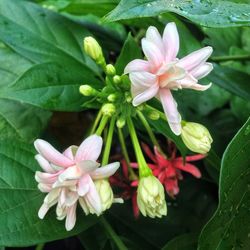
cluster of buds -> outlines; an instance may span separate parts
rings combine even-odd
[[[58,219],[66,218],[66,230],[72,229],[75,223],[75,212],[78,201],[85,213],[99,215],[110,207],[113,202],[121,202],[121,199],[115,199],[110,184],[124,189],[122,197],[131,198],[133,203],[134,211],[137,217],[139,211],[145,216],[153,218],[167,215],[167,208],[164,187],[168,195],[173,198],[179,193],[178,181],[183,178],[182,171],[188,172],[198,178],[202,177],[200,171],[188,161],[203,159],[211,147],[212,139],[208,131],[203,125],[184,121],[179,113],[171,91],[186,88],[203,91],[209,88],[211,84],[206,86],[198,84],[199,79],[206,76],[212,69],[212,64],[206,62],[212,51],[211,46],[200,49],[181,59],[177,58],[179,47],[179,36],[174,23],[168,23],[162,37],[155,27],[149,27],[146,33],[146,37],[142,39],[142,48],[147,60],[135,59],[126,66],[122,75],[118,75],[116,69],[113,64],[107,64],[101,47],[93,37],[85,37],[83,44],[85,53],[89,56],[102,68],[105,75],[105,81],[102,88],[96,89],[89,85],[80,85],[79,92],[86,97],[94,97],[87,102],[97,102],[100,108],[91,131],[92,136],[88,138],[79,147],[71,146],[62,155],[45,141],[37,140],[34,145],[39,153],[36,158],[46,173],[36,172],[36,178],[39,183],[38,187],[43,192],[48,193],[39,212],[39,217],[43,218],[50,207],[57,204],[56,212]],[[185,165],[182,158],[175,155],[176,150],[168,156],[163,151],[147,119],[154,121],[164,119],[174,134],[181,137],[184,143],[190,150],[202,154],[186,157]],[[109,184],[108,177],[114,174],[119,166],[119,162],[107,165],[113,136],[116,128],[124,158],[123,178],[112,177]],[[154,155],[147,146],[142,146],[145,152],[154,163],[146,163],[134,124],[135,119],[140,122],[147,132],[154,147]],[[136,158],[136,162],[131,163],[127,149],[123,132],[125,126],[127,127],[131,140]],[[101,151],[102,140],[100,136],[106,128],[106,143],[102,160],[103,167],[99,167],[97,160]],[[163,112],[145,103],[156,96],[163,106]]]

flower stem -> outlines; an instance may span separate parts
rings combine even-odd
[[[140,145],[135,129],[132,121],[130,117],[127,118],[127,123],[131,138],[135,152],[136,157],[139,167],[139,174],[141,179],[141,177],[145,177],[153,174],[151,170],[148,166],[146,162],[140,146]]]
[[[166,115],[162,112],[155,108],[148,105],[145,106],[150,110],[155,111],[157,111],[159,114],[161,119],[165,120],[166,122],[167,120]]]
[[[96,130],[95,134],[100,136],[102,133],[109,119],[109,116],[103,116],[99,125],[98,129]]]
[[[115,117],[112,117],[109,128],[107,138],[105,147],[102,160],[102,166],[104,166],[108,164],[109,157],[111,148],[113,135],[114,131],[115,119]]]
[[[122,131],[122,129],[120,128],[118,128],[118,135],[120,143],[122,150],[123,155],[125,159],[127,167],[128,167],[129,177],[130,180],[136,180],[138,179],[136,174],[134,172],[130,165],[130,161],[126,146],[124,138]]]
[[[96,129],[97,126],[100,121],[102,116],[102,112],[101,109],[100,109],[97,115],[92,128],[90,134],[91,136],[93,134]]]
[[[38,244],[35,249],[36,250],[43,250],[43,249],[45,245],[44,243],[40,243],[42,244]]]
[[[235,60],[233,61],[246,60],[250,60],[250,55],[248,54],[246,55],[237,55],[221,56],[216,56],[211,58],[211,61],[215,62],[226,61]]]
[[[151,128],[143,114],[138,110],[137,109],[137,113],[143,125],[146,129],[152,142],[157,148],[159,152],[163,155],[165,155],[160,146]]]
[[[106,219],[102,216],[100,219],[100,221],[108,235],[109,235],[112,240],[113,238],[113,240],[116,245],[118,250],[128,250],[128,249],[124,244],[120,238],[113,229]]]

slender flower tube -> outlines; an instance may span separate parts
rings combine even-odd
[[[146,33],[146,37],[142,39],[142,49],[147,59],[147,60],[136,59],[130,62],[126,67],[124,71],[125,74],[129,73],[129,77],[132,83],[131,90],[133,98],[133,105],[137,106],[149,100],[154,97],[157,97],[161,102],[169,124],[173,132],[177,135],[181,135],[181,117],[177,109],[177,104],[172,95],[171,90],[176,90],[186,88],[203,91],[209,88],[211,84],[205,86],[198,84],[198,80],[206,76],[213,68],[212,64],[205,62],[212,53],[212,47],[206,47],[192,53],[181,59],[176,58],[179,50],[179,37],[175,23],[168,23],[166,26],[162,38],[161,36],[156,28],[152,26],[149,27]]]
[[[71,146],[65,150],[62,154],[47,142],[39,139],[34,142],[35,147],[39,154],[35,157],[39,164],[45,172],[37,171],[35,177],[38,183],[38,188],[43,192],[49,193],[44,200],[43,204],[39,211],[39,217],[42,219],[45,215],[51,206],[57,204],[57,215],[60,220],[66,217],[66,229],[71,230],[75,223],[75,215],[76,205],[78,200],[86,214],[93,213],[99,215],[103,212],[101,200],[95,185],[94,181],[107,178],[114,174],[119,167],[119,162],[112,163],[100,168],[97,160],[101,152],[102,144],[102,138],[96,135],[92,135],[83,141],[79,147],[75,146]]]

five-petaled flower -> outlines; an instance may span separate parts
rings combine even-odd
[[[136,59],[130,62],[126,67],[124,71],[125,74],[129,73],[129,77],[132,83],[131,90],[133,98],[133,105],[137,106],[156,96],[161,102],[169,124],[173,132],[177,135],[181,135],[181,117],[177,109],[177,105],[172,95],[171,90],[176,90],[186,88],[203,91],[209,88],[211,84],[205,86],[198,84],[198,79],[200,79],[207,75],[213,68],[212,64],[205,62],[212,53],[212,47],[206,47],[196,51],[179,60],[177,56],[179,49],[179,37],[175,23],[168,23],[166,26],[162,38],[161,36],[156,28],[152,26],[149,27],[146,33],[146,37],[142,39],[142,49],[148,61],[144,60]]]
[[[66,229],[70,230],[74,227],[76,219],[76,211],[77,201],[78,201],[86,214],[93,213],[100,215],[103,211],[104,206],[94,182],[96,180],[100,180],[108,177],[114,174],[119,167],[119,162],[112,163],[106,166],[100,167],[97,160],[101,152],[102,144],[102,138],[96,135],[92,135],[83,141],[79,147],[75,146],[71,146],[65,150],[62,154],[46,141],[39,139],[34,142],[35,148],[39,153],[35,157],[44,172],[37,171],[35,177],[38,183],[38,188],[43,192],[48,193],[44,200],[44,202],[40,209],[38,214],[40,218],[43,218],[51,206],[57,204],[56,214],[59,220],[66,218]]]

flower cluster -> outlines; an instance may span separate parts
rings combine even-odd
[[[119,167],[120,164],[117,162],[101,167],[97,160],[101,152],[102,144],[102,138],[96,135],[92,135],[83,141],[79,147],[75,146],[71,146],[65,150],[62,154],[55,149],[48,142],[39,139],[35,141],[34,145],[38,153],[35,157],[44,172],[37,171],[35,177],[38,183],[38,188],[43,192],[48,193],[45,198],[43,204],[40,209],[38,214],[41,219],[43,219],[50,207],[57,204],[56,210],[57,218],[62,221],[66,216],[66,229],[70,230],[74,227],[76,220],[76,209],[78,201],[87,216],[88,213],[99,215],[111,206],[112,202],[121,201],[114,199],[112,190],[106,178],[114,174]]]

